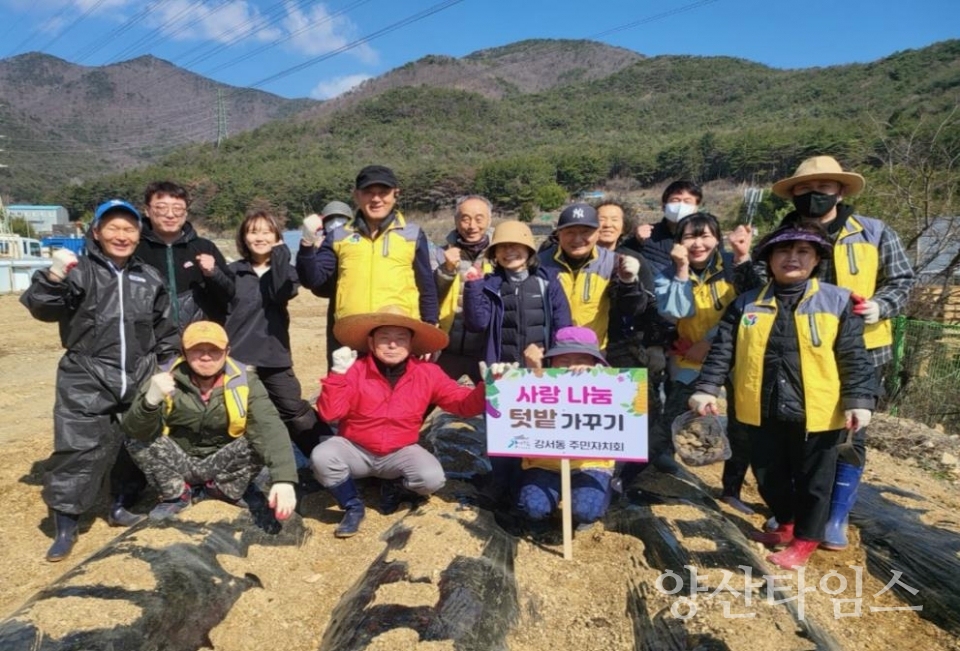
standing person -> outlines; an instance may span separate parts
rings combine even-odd
[[[45,557],[50,562],[60,561],[69,555],[79,536],[79,517],[94,505],[102,483],[124,442],[119,419],[133,399],[140,383],[162,362],[177,354],[177,329],[169,317],[170,301],[164,282],[156,270],[133,257],[140,237],[141,217],[135,208],[126,201],[114,199],[98,206],[85,242],[86,256],[78,258],[65,248],[55,252],[50,270],[35,272],[30,286],[20,300],[39,321],[60,323],[61,342],[66,351],[58,366],[54,412],[54,451],[47,463],[42,496],[50,510],[57,534]],[[130,525],[142,519],[126,511],[136,496],[123,493],[115,484],[112,488],[114,499],[108,519],[111,525]]]
[[[667,456],[673,462],[672,424],[674,419],[686,411],[688,402],[723,313],[740,291],[734,284],[734,266],[749,261],[749,242],[739,248],[739,259],[722,249],[720,224],[711,213],[697,212],[679,221],[674,248],[671,253],[674,263],[673,273],[657,275],[656,288],[658,307],[662,315],[676,322],[678,337],[669,357],[670,378],[674,387],[665,406],[663,416],[651,429],[651,457]],[[728,431],[733,455],[724,465],[721,500],[743,513],[754,513],[739,498],[749,460],[749,443],[744,432],[736,423],[732,385],[726,382],[728,407]]]
[[[615,464],[612,460],[582,460],[572,459],[571,464],[571,510],[574,521],[580,529],[590,525],[604,517],[611,500],[612,490],[611,486]],[[517,508],[535,523],[548,518],[559,506],[561,489],[560,460],[548,458],[523,458]],[[596,366],[608,366],[599,348],[596,335],[589,327],[570,326],[557,330],[555,343],[544,353],[528,350],[527,367],[538,369],[542,367],[542,359],[552,368],[563,368],[573,372],[584,371]]]
[[[670,183],[661,194],[661,205],[664,217],[656,225],[644,224],[637,226],[633,234],[623,242],[623,246],[640,252],[654,267],[654,273],[668,273],[673,265],[671,255],[677,229],[677,224],[685,217],[699,211],[703,198],[702,188],[692,180],[682,179]]]
[[[844,200],[857,195],[863,190],[864,180],[861,175],[845,171],[832,156],[814,156],[803,161],[792,176],[774,183],[772,190],[776,195],[793,202],[795,209],[784,218],[783,225],[810,221],[824,227],[833,245],[833,255],[824,258],[816,277],[854,292],[855,312],[863,317],[865,344],[876,373],[878,390],[882,396],[885,366],[892,358],[893,327],[891,319],[903,313],[916,280],[910,261],[896,232],[881,220],[860,215]],[[846,549],[848,516],[855,503],[864,467],[839,461],[832,505],[823,546],[828,550]],[[854,436],[854,445],[860,459],[866,459],[866,430],[864,426]]]
[[[633,318],[642,313],[653,296],[653,288],[641,286],[641,261],[633,255],[619,255],[597,245],[600,225],[596,209],[586,204],[571,204],[561,212],[556,231],[558,244],[539,252],[539,263],[550,275],[558,278],[568,300],[574,325],[589,327],[595,332],[602,349],[607,343],[611,304],[615,302],[624,318]]]
[[[392,170],[379,164],[364,167],[357,175],[353,197],[358,210],[351,220],[327,237],[323,236],[321,220],[308,218],[304,222],[301,244],[295,265],[302,284],[312,290],[332,281],[336,281],[336,290],[332,302],[335,322],[347,316],[372,312],[382,305],[396,304],[432,325],[438,325],[438,304],[428,240],[419,226],[408,222],[396,206],[399,195],[399,184]]]
[[[495,263],[494,270],[485,276],[475,267],[471,266],[465,271],[464,306],[464,323],[468,331],[482,334],[481,360],[489,364],[497,362],[522,363],[527,346],[533,345],[545,350],[551,345],[556,331],[571,324],[569,304],[558,280],[542,269],[535,254],[535,241],[528,225],[518,221],[504,221],[496,227],[485,257]]]
[[[448,343],[447,335],[441,330],[410,316],[402,306],[387,305],[371,313],[351,315],[337,321],[335,335],[345,346],[335,352],[330,374],[321,381],[322,389],[316,405],[323,420],[339,422],[338,433],[315,448],[311,460],[317,480],[328,489],[345,513],[334,534],[341,539],[355,535],[365,514],[365,508],[353,479],[372,476],[394,481],[382,484],[381,511],[392,514],[404,501],[414,503],[440,489],[446,481],[440,461],[417,443],[427,405],[434,404],[459,417],[475,417],[484,411],[485,391],[482,381],[473,388],[461,387],[435,364],[417,359],[443,349]]]
[[[453,379],[457,380],[467,374],[475,384],[480,380],[478,362],[483,359],[484,339],[481,334],[468,331],[464,324],[462,275],[471,267],[476,267],[483,275],[493,270],[484,252],[490,244],[490,229],[492,205],[487,199],[479,195],[468,195],[457,199],[454,217],[455,227],[447,236],[444,245],[436,250],[436,269],[434,273],[439,303],[439,326],[449,334],[450,343],[440,354],[437,363]]]
[[[213,242],[199,236],[191,223],[187,221],[189,197],[185,188],[171,181],[160,181],[149,184],[144,193],[145,214],[149,220],[143,224],[141,239],[136,253],[139,258],[159,271],[166,282],[171,296],[171,314],[181,333],[187,325],[198,320],[213,320],[221,324],[225,322],[229,304],[235,293],[234,279],[223,256]]]
[[[311,223],[313,230],[317,228],[316,224],[320,223],[323,237],[318,237],[313,244],[314,248],[319,248],[325,238],[331,236],[334,231],[348,222],[353,216],[353,212],[349,205],[341,201],[334,200],[325,204],[319,215],[314,214],[307,216],[304,220],[304,224]],[[332,353],[339,346],[333,336],[334,314],[332,304],[328,304],[326,315],[326,348],[327,368],[332,367]],[[333,299],[336,295],[336,277],[332,277],[322,285],[310,288],[312,293],[320,298]]]
[[[688,405],[700,414],[716,413],[716,395],[732,374],[736,416],[749,433],[751,462],[763,500],[769,505],[779,525],[775,531],[751,533],[751,538],[769,545],[789,545],[786,549],[768,556],[768,560],[784,568],[801,567],[820,544],[828,517],[842,431],[868,426],[875,403],[875,377],[863,340],[863,319],[855,315],[850,291],[816,280],[816,267],[831,254],[831,245],[820,227],[809,224],[778,228],[758,244],[755,257],[766,264],[772,282],[739,295],[724,313]]]
[[[131,454],[158,492],[161,502],[149,513],[152,520],[170,520],[190,505],[195,488],[202,490],[205,496],[243,507],[242,497],[252,479],[266,466],[272,481],[268,501],[278,519],[283,520],[291,515],[296,505],[295,489],[297,473],[287,433],[263,385],[253,371],[229,356],[230,348],[226,331],[217,323],[200,320],[189,325],[183,333],[183,355],[144,382],[123,422],[123,429],[131,439],[127,444]]]
[[[289,248],[283,243],[281,229],[275,216],[270,211],[254,209],[248,212],[238,230],[236,243],[241,259],[228,265],[235,277],[236,291],[225,326],[231,343],[231,356],[243,363],[256,367],[257,374],[286,427],[292,440],[303,455],[303,466],[322,436],[333,435],[328,426],[320,421],[314,407],[301,397],[301,385],[293,371],[289,332],[290,320],[287,304],[298,294],[297,274],[292,265]]]

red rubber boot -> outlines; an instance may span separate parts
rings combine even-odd
[[[811,555],[819,546],[819,541],[813,541],[795,538],[786,549],[767,556],[767,560],[784,569],[796,569],[804,566],[806,562]]]
[[[794,539],[794,523],[778,524],[775,530],[767,532],[750,532],[749,536],[751,540],[762,543],[769,546],[780,546],[790,544]]]

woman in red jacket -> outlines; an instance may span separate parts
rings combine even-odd
[[[377,312],[353,315],[336,320],[334,336],[346,346],[335,351],[330,374],[321,381],[322,387],[316,408],[325,422],[338,421],[338,434],[314,448],[311,463],[317,480],[330,491],[345,513],[334,534],[344,539],[357,533],[364,514],[364,506],[353,479],[372,476],[395,481],[385,485],[380,506],[385,513],[394,512],[401,502],[428,496],[445,485],[444,471],[439,461],[417,443],[426,408],[432,404],[460,417],[478,416],[486,403],[483,383],[474,388],[461,387],[435,364],[421,361],[417,358],[441,350],[449,343],[445,331],[411,317],[399,305],[381,307]]]

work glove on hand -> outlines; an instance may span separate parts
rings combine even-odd
[[[854,304],[853,309],[854,314],[862,316],[865,324],[873,324],[878,322],[880,318],[880,309],[878,303],[869,299],[866,299],[856,294],[852,294],[851,298]]]
[[[168,372],[161,372],[154,375],[150,378],[144,398],[146,402],[149,406],[156,407],[168,396],[172,395],[176,387],[175,381],[173,375]]]
[[[856,431],[868,426],[872,418],[872,411],[865,409],[849,409],[844,411],[845,419],[845,428]]]
[[[334,373],[341,374],[345,374],[357,359],[357,351],[345,346],[334,351],[332,356],[333,364],[330,370]]]
[[[627,255],[619,255],[617,274],[622,283],[630,284],[635,283],[638,278],[640,267],[640,260],[634,257]]]
[[[303,244],[316,247],[322,244],[324,238],[323,223],[323,219],[319,215],[311,214],[304,219],[301,230],[301,239]]]
[[[275,517],[279,520],[284,520],[290,517],[296,506],[296,497],[293,484],[285,482],[279,482],[273,484],[269,492],[268,503],[270,507],[274,509]]]
[[[66,278],[67,274],[78,264],[78,259],[76,255],[67,249],[59,249],[52,254],[53,265],[48,269],[52,279],[58,282]]]
[[[519,362],[506,363],[500,362],[495,362],[488,365],[484,362],[480,361],[479,366],[481,377],[486,377],[488,369],[494,380],[499,379],[509,370],[511,370],[519,368]]]
[[[727,237],[731,250],[734,255],[734,261],[736,265],[750,260],[750,249],[753,237],[753,230],[752,226],[745,224],[739,224]]]
[[[696,392],[689,398],[688,405],[690,409],[702,416],[710,414],[718,415],[717,402],[717,397],[704,392]]]
[[[480,269],[475,266],[471,266],[464,270],[461,275],[463,281],[467,282],[482,279],[484,274]]]

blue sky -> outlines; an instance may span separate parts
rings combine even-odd
[[[904,49],[916,48],[960,35],[960,0],[806,0],[802,3],[777,0],[398,0],[282,0],[0,0],[0,58],[39,50],[79,64],[97,66],[151,54],[208,77],[237,86],[252,86],[287,97],[330,98],[359,82],[429,54],[461,55],[530,38],[591,38],[649,55],[678,54],[735,56],[785,69],[871,61]]]

